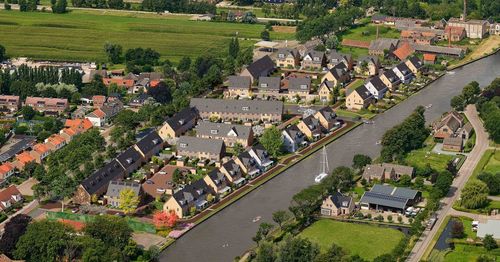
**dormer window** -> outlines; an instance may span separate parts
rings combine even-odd
[[[241,110],[245,111],[249,111],[249,107],[245,106],[241,108],[243,109]]]
[[[159,140],[157,139],[153,139],[152,141],[154,145],[158,144],[159,142]]]
[[[178,145],[182,148],[186,148],[187,146],[187,144],[185,143],[180,143],[180,145]]]
[[[132,164],[133,160],[132,158],[127,158],[126,161],[128,164]]]
[[[280,58],[284,58],[285,56],[285,55],[281,53],[282,54],[278,54],[279,59]]]
[[[261,86],[263,88],[267,88],[268,86],[268,84],[266,83],[262,83]]]
[[[304,85],[300,85],[300,89],[306,89],[309,87],[307,85],[303,84]]]
[[[320,61],[320,58],[318,57],[314,57],[313,60],[316,61]]]
[[[209,133],[214,134],[218,134],[218,130],[214,129],[213,129],[209,131],[211,132]]]

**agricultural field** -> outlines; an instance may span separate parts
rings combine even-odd
[[[252,45],[260,39],[260,34],[265,25],[250,24],[189,21],[190,16],[174,15],[144,14],[103,10],[74,10],[69,13],[59,15],[50,13],[34,12],[0,11],[0,43],[6,47],[8,55],[12,57],[22,56],[37,59],[80,61],[106,61],[102,46],[107,42],[121,44],[124,49],[139,47],[146,48],[152,48],[160,53],[163,59],[169,59],[174,62],[185,56],[194,57],[205,53],[209,54],[220,55],[226,52],[229,39],[237,34],[243,47]],[[293,33],[279,32],[271,32],[271,38],[275,40],[295,38]]]
[[[395,229],[380,227],[372,225],[349,223],[324,219],[316,222],[301,232],[299,236],[306,238],[319,245],[322,252],[326,251],[330,247],[332,243],[336,244],[347,250],[352,255],[357,254],[363,258],[368,260],[372,260],[376,257],[386,253],[390,253],[393,249],[404,236],[403,233]]]

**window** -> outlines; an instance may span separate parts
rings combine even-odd
[[[241,108],[243,109],[241,110],[245,111],[249,111],[249,107],[245,106]]]
[[[209,132],[211,132],[211,134],[218,134],[218,130],[213,129]]]
[[[307,89],[308,87],[308,86],[304,84],[299,86],[301,87],[299,88],[303,89]]]
[[[182,148],[186,148],[187,146],[187,144],[185,143],[180,143],[180,147]]]

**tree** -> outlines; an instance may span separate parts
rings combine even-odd
[[[117,64],[121,62],[122,50],[122,46],[120,45],[107,42],[106,42],[104,46],[104,50],[108,58],[108,62],[109,61],[112,63]]]
[[[307,239],[302,238],[298,237],[293,237],[289,234],[287,234],[279,245],[276,254],[277,258],[276,261],[284,262],[287,261],[314,261],[320,252],[318,246]]]
[[[489,190],[489,194],[494,195],[496,195],[500,194],[500,173],[493,174],[491,173],[486,172],[482,172],[478,175],[478,179],[482,181],[487,185]]]
[[[5,225],[3,234],[0,239],[0,253],[11,255],[19,239],[26,231],[28,225],[32,220],[30,216],[23,214],[18,214],[10,219]]]
[[[33,118],[36,114],[36,112],[32,107],[28,106],[23,106],[20,111],[22,114],[24,119],[27,120],[32,120]]]
[[[52,4],[52,12],[60,14],[68,12],[67,11],[67,1],[65,0],[57,0],[55,4]]]
[[[268,152],[271,156],[276,157],[280,155],[281,155],[283,147],[283,141],[281,138],[281,133],[278,129],[277,127],[273,126],[271,127],[266,129],[263,133],[263,134],[259,140],[259,141],[262,145]]]
[[[330,194],[338,190],[345,192],[349,191],[354,183],[354,175],[353,171],[349,168],[344,166],[341,166],[336,168],[332,171],[332,175],[329,176],[324,179],[323,185],[329,194]]]
[[[275,223],[277,223],[281,231],[282,229],[283,223],[290,219],[290,216],[288,212],[284,210],[281,210],[277,211],[272,214],[272,218]]]
[[[452,222],[452,230],[451,232],[452,238],[463,238],[464,236],[464,226],[461,220],[457,219],[453,219]]]
[[[482,254],[484,255],[479,255],[476,260],[476,262],[495,262],[495,259],[486,255]]]
[[[464,110],[465,104],[465,99],[463,95],[461,94],[456,96],[455,96],[451,99],[450,103],[451,107],[458,111],[460,111]]]
[[[156,212],[153,216],[153,222],[158,229],[171,228],[173,228],[176,224],[179,218],[178,217],[176,213],[172,210],[171,211],[167,213],[166,211],[160,211]]]
[[[238,38],[233,38],[230,40],[228,52],[230,58],[231,57],[234,59],[236,59],[238,56],[240,52],[240,50]]]
[[[16,259],[23,259],[27,261],[56,261],[62,258],[64,250],[73,237],[74,230],[58,222],[54,221],[43,220],[29,224],[24,234],[19,239],[16,245],[16,249],[13,253]]]
[[[177,69],[182,72],[184,71],[188,71],[191,65],[191,58],[187,56],[183,56],[185,57],[182,57],[178,64]]]
[[[269,41],[271,40],[270,38],[270,34],[268,30],[263,30],[261,33],[261,39],[265,41]]]
[[[336,35],[330,35],[325,42],[325,46],[329,49],[334,50],[332,49],[336,49],[339,44],[339,41]]]
[[[420,176],[417,176],[415,180],[415,187],[419,189],[422,189],[424,185],[424,178]]]
[[[341,247],[333,243],[332,244],[325,253],[320,254],[315,260],[315,262],[335,262],[348,261],[352,261],[346,258],[347,254],[348,255],[346,251]]]
[[[404,187],[408,187],[411,186],[411,180],[412,180],[410,175],[406,175],[406,174],[401,176],[399,181],[398,182],[399,185]]]
[[[112,9],[123,9],[125,4],[123,0],[108,0],[107,3],[109,8]]]
[[[243,146],[241,143],[236,142],[233,146],[233,150],[235,155],[237,156],[238,155],[244,151],[244,147]]]
[[[376,262],[391,262],[396,261],[392,255],[390,254],[384,254],[382,255],[381,255],[377,257],[372,261]]]
[[[366,165],[371,164],[372,160],[369,156],[364,155],[360,154],[356,154],[353,158],[353,162],[352,167],[359,170],[366,166]]]
[[[2,45],[0,45],[0,62],[5,61],[3,60],[7,59],[6,52],[6,50],[4,46]]]
[[[174,86],[175,86],[175,82],[173,80],[167,79],[167,80],[159,82],[155,87],[149,87],[147,91],[147,94],[154,98],[158,103],[164,104],[169,103],[172,99],[171,91]]]
[[[439,197],[444,197],[449,191],[451,185],[453,181],[453,176],[448,172],[443,172],[439,174],[434,185],[434,188],[438,189]]]
[[[136,209],[139,203],[139,198],[136,194],[135,191],[130,188],[125,188],[120,191],[120,202],[119,206],[126,214],[133,213]]]
[[[486,234],[483,240],[483,244],[486,250],[490,251],[494,249],[498,248],[498,245],[496,241],[491,234]]]
[[[270,232],[274,226],[272,224],[266,223],[265,222],[260,224],[258,230],[256,234],[257,235],[252,238],[257,244],[262,240],[265,240]]]
[[[127,129],[134,129],[139,123],[137,115],[134,111],[127,109],[120,111],[115,117],[113,121],[116,125],[123,127]]]
[[[275,255],[272,242],[266,241],[261,241],[256,251],[256,255],[255,260],[257,262],[274,262],[276,258]]]
[[[483,182],[479,180],[470,180],[465,186],[462,191],[460,203],[461,206],[470,209],[474,209],[481,208],[487,205],[488,201],[487,197],[489,192],[487,185]]]
[[[95,216],[93,220],[87,223],[84,229],[85,234],[93,238],[100,240],[108,246],[114,247],[122,249],[128,244],[132,234],[132,230],[129,226],[125,219],[117,216],[105,215],[100,216]]]

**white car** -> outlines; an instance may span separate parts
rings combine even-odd
[[[328,174],[326,173],[323,173],[319,174],[319,175],[315,177],[315,181],[316,183],[320,183]]]

